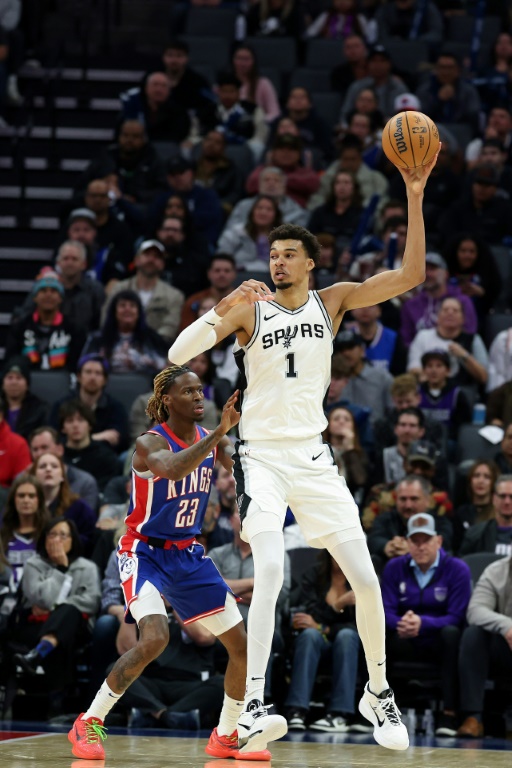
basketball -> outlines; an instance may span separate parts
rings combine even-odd
[[[397,167],[413,169],[428,164],[433,158],[438,150],[440,142],[438,129],[434,122],[425,114],[415,111],[404,111],[395,115],[389,120],[384,128],[382,136],[382,148],[388,159]]]

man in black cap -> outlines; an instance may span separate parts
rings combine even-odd
[[[46,267],[34,282],[32,293],[36,309],[13,323],[7,337],[5,358],[8,359],[15,355],[23,355],[29,360],[31,370],[53,370],[66,369],[73,372],[85,342],[86,334],[84,329],[71,323],[61,312],[64,290],[57,274],[52,270]]]
[[[498,191],[500,175],[496,167],[491,164],[479,164],[474,168],[470,192],[453,203],[440,218],[437,227],[442,238],[448,238],[459,232],[471,232],[479,235],[490,245],[500,245],[504,237],[509,236],[511,231],[512,209],[512,204],[509,200],[502,197]]]
[[[392,73],[392,63],[389,51],[382,45],[375,45],[371,50],[368,57],[368,76],[354,82],[348,90],[342,106],[342,117],[345,121],[348,115],[354,108],[357,97],[361,91],[369,88],[375,92],[378,100],[379,108],[386,120],[395,113],[394,103],[397,96],[409,91],[407,85],[398,77]]]
[[[195,230],[206,238],[211,249],[215,247],[224,219],[221,203],[215,190],[200,185],[195,179],[195,167],[194,163],[180,156],[174,156],[167,161],[167,179],[170,189],[156,198],[151,205],[148,212],[148,217],[155,230],[161,223],[167,202],[170,197],[177,194],[185,201]]]
[[[349,377],[343,392],[343,396],[355,405],[371,409],[371,414],[370,418],[372,422],[383,417],[386,409],[392,407],[390,392],[392,377],[388,371],[383,368],[374,366],[365,358],[365,341],[353,328],[339,331],[334,341],[334,352],[340,352],[349,369]]]
[[[32,431],[47,422],[48,404],[42,400],[30,391],[30,364],[27,358],[22,355],[18,355],[8,359],[2,371],[1,388],[6,407],[4,418],[9,425],[12,431],[27,439]]]

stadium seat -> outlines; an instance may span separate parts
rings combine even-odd
[[[193,66],[197,65],[202,66],[209,66],[211,70],[211,74],[208,78],[210,82],[214,82],[216,73],[220,70],[228,67],[230,60],[230,44],[224,37],[194,37],[184,36],[184,40],[188,43],[190,51],[190,60]]]
[[[108,379],[106,387],[106,392],[114,398],[120,401],[124,406],[127,412],[129,413],[134,400],[140,395],[151,391],[153,379],[152,375],[134,373],[122,374],[111,374]]]
[[[341,41],[335,40],[331,40],[313,39],[308,42],[306,56],[305,66],[312,69],[332,69],[344,63],[343,47]]]
[[[255,166],[254,156],[250,148],[246,145],[226,145],[226,156],[231,159],[243,175],[244,180],[251,173]]]
[[[472,39],[475,21],[472,16],[455,15],[447,17],[447,38],[448,46],[450,41],[470,42]],[[483,20],[482,36],[481,38],[482,42],[491,42],[495,40],[501,30],[501,21],[499,17],[493,16],[488,16]]]
[[[495,338],[501,331],[512,328],[512,313],[498,313],[494,314],[489,314],[485,321],[484,341],[488,349]]]
[[[331,92],[330,81],[330,73],[328,69],[315,69],[304,67],[296,69],[292,74],[290,79],[289,86],[290,90],[295,87],[302,87],[308,90],[309,94],[318,93]]]
[[[255,52],[259,67],[273,67],[282,72],[290,72],[296,67],[297,61],[296,41],[291,38],[286,37],[282,38],[249,38],[245,41]]]
[[[420,40],[405,40],[393,38],[383,43],[389,50],[394,68],[400,73],[402,73],[406,76],[415,75],[419,71],[426,69],[429,59],[429,49],[428,44]]]
[[[312,102],[319,115],[332,127],[339,123],[341,110],[341,99],[338,93],[312,93]]]
[[[230,40],[234,37],[235,23],[238,12],[236,8],[213,8],[191,7],[188,13],[185,28],[185,32],[186,36],[223,37]]]
[[[69,394],[71,386],[69,371],[60,370],[58,371],[31,371],[31,383],[30,388],[32,392],[46,402],[51,406],[58,400]]]
[[[466,555],[461,558],[467,564],[470,569],[472,582],[474,586],[487,566],[499,559],[500,559],[504,556],[493,552],[478,552]]]
[[[457,462],[459,463],[470,460],[483,459],[493,459],[499,449],[499,445],[493,444],[484,438],[479,434],[480,426],[469,424],[465,424],[460,427],[457,442]]]

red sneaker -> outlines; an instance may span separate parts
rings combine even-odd
[[[105,751],[101,742],[107,738],[106,729],[101,720],[92,717],[85,720],[81,719],[83,716],[83,712],[77,718],[68,734],[68,740],[73,744],[72,753],[77,757],[92,760],[105,760]]]
[[[205,748],[205,752],[213,757],[224,758],[232,758],[236,760],[261,761],[270,761],[272,757],[270,751],[266,749],[259,752],[252,752],[240,754],[238,748],[238,735],[236,730],[230,735],[219,735],[215,727],[210,736],[208,744]]]

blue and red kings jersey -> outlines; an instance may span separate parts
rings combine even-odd
[[[128,528],[145,536],[178,541],[193,538],[200,533],[209,498],[212,476],[218,449],[214,448],[195,470],[181,480],[173,481],[153,475],[152,471],[139,472],[132,468],[132,492],[127,516],[125,521]],[[148,430],[148,434],[157,434],[165,439],[171,451],[176,453],[190,447],[173,433],[167,424],[163,423]],[[196,425],[196,442],[209,434],[208,430]]]

